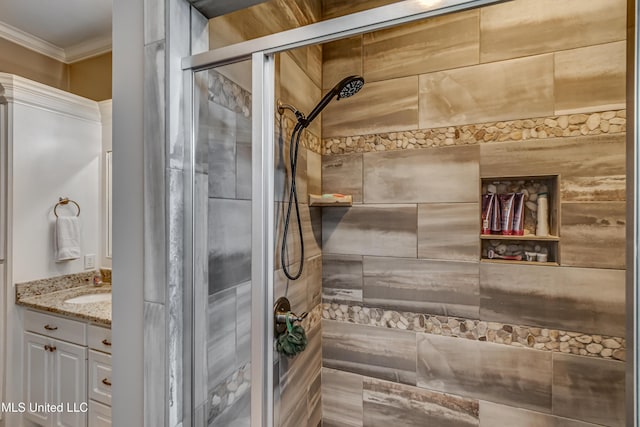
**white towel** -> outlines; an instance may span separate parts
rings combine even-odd
[[[54,240],[55,246],[55,258],[56,262],[78,259],[81,255],[80,240],[81,242],[80,223],[79,217],[75,216],[62,216],[57,218],[55,228]]]

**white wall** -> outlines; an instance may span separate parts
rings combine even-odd
[[[101,123],[78,118],[29,105],[19,105],[14,106],[13,163],[13,247],[11,253],[13,268],[13,283],[85,271],[82,257],[74,261],[54,262],[53,230],[55,222],[53,210],[59,197],[69,197],[77,202],[81,209],[80,219],[82,226],[82,254],[95,254],[97,266],[101,237],[100,211],[101,201],[100,195]],[[58,207],[58,213],[75,215],[75,206],[70,205]]]

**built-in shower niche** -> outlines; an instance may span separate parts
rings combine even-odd
[[[480,229],[481,249],[481,262],[488,262],[521,264],[560,265],[559,252],[560,237],[559,232],[559,175],[542,175],[535,176],[487,177],[482,178],[481,194],[494,193],[498,195],[512,193],[524,193],[524,235],[483,234]],[[539,196],[544,193],[547,195],[548,213],[547,212],[548,230],[548,235],[536,235],[536,231],[539,217]],[[482,212],[480,212],[480,223],[482,223]]]

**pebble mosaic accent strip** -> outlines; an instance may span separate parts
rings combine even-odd
[[[516,120],[427,129],[332,138],[322,139],[322,155],[339,154],[426,148],[443,146],[466,145],[491,142],[500,142],[591,135],[622,133],[626,131],[626,110],[617,110],[594,113],[554,116],[531,119]]]
[[[312,133],[307,129],[305,129],[302,134],[301,139],[301,145],[306,148],[318,154],[322,154],[321,151],[321,139]],[[289,113],[285,112],[285,116],[280,116],[276,112],[276,137],[279,132],[278,126],[280,121],[282,117],[282,128],[284,135],[289,139],[292,133],[295,126],[295,121],[288,115]]]
[[[246,393],[250,391],[251,371],[251,364],[248,363],[232,374],[222,383],[217,386],[214,390],[209,393],[208,424],[229,408],[241,397]]]
[[[585,334],[560,330],[508,324],[471,319],[387,310],[376,308],[324,302],[323,305],[322,318],[326,319],[358,324],[421,332],[437,335],[448,336],[542,350],[625,361],[626,356],[626,339],[619,337]]]
[[[80,273],[58,276],[50,278],[26,282],[15,284],[16,300],[17,301],[23,298],[46,294],[57,291],[73,288],[90,284],[96,271],[89,271]]]
[[[225,76],[211,69],[210,73],[209,92],[208,99],[216,103],[237,113],[241,113],[246,117],[251,117],[252,100],[251,93],[246,90]]]

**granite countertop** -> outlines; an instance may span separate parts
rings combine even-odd
[[[111,283],[103,284],[99,286],[89,285],[85,279],[79,280],[75,278],[66,281],[63,276],[54,281],[41,281],[18,284],[16,286],[16,304],[34,309],[53,313],[110,326],[112,315],[112,305],[110,301],[104,302],[82,303],[65,303],[66,300],[79,296],[91,294],[111,293]]]

